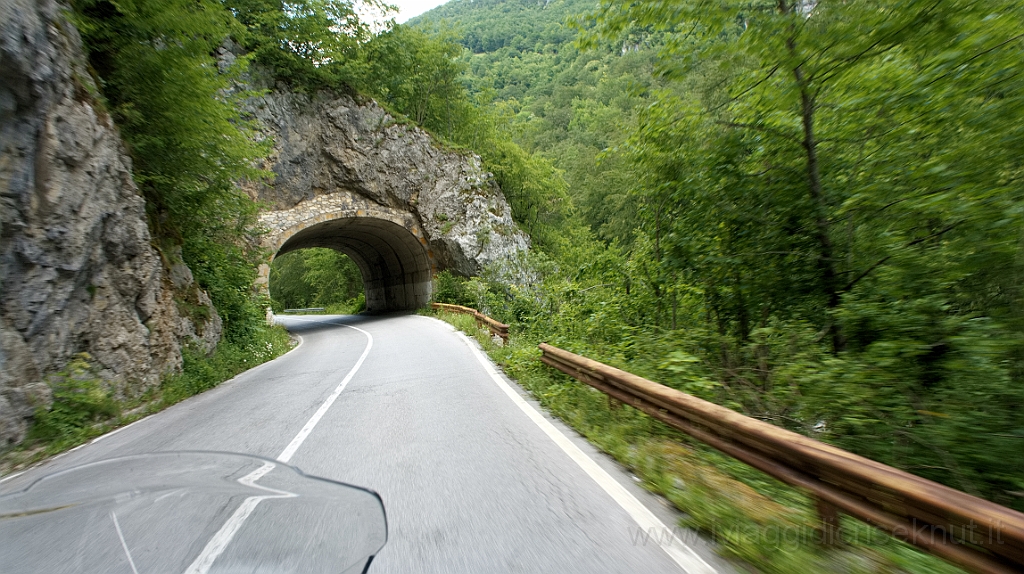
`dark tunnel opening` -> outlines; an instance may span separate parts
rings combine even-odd
[[[429,303],[432,289],[432,264],[426,245],[406,228],[386,220],[369,217],[351,217],[327,221],[310,226],[296,233],[282,244],[275,257],[300,249],[319,247],[338,250],[351,258],[362,274],[367,312],[378,312],[417,309]]]

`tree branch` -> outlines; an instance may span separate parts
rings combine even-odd
[[[840,292],[844,293],[848,292],[857,283],[873,271],[893,257],[891,254],[878,261],[848,283]],[[919,238],[910,242],[903,246],[904,249],[938,237],[946,233],[964,222],[959,221],[944,228],[925,237]]]
[[[801,139],[772,128],[755,124],[751,124],[739,122],[725,121],[716,121],[715,123],[728,127],[743,129],[750,129],[767,133],[772,134],[792,142],[799,144],[801,143]]]

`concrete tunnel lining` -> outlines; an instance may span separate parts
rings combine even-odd
[[[427,248],[414,234],[404,227],[387,220],[365,216],[334,219],[309,226],[297,232],[286,240],[277,251],[275,257],[295,250],[313,247],[331,248],[346,254],[353,260],[362,273],[367,311],[387,311],[416,309],[429,303],[432,289],[432,267]]]

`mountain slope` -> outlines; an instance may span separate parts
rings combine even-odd
[[[578,32],[566,23],[598,7],[592,0],[553,0],[546,2],[515,0],[453,0],[409,22],[414,26],[430,32],[451,34],[466,48],[464,81],[478,100],[496,105],[507,119],[515,141],[520,145],[551,160],[564,174],[574,203],[587,223],[607,237],[628,235],[631,225],[623,210],[623,197],[630,181],[618,156],[606,152],[623,142],[636,110],[657,83],[655,76],[656,49],[648,44],[607,42],[592,50],[581,50],[574,44]]]

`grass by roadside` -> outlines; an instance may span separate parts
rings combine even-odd
[[[189,348],[183,349],[183,372],[167,376],[159,386],[133,397],[119,397],[99,377],[90,357],[84,353],[77,355],[63,370],[49,378],[54,400],[50,407],[37,409],[32,425],[25,440],[0,456],[0,477],[72,448],[117,428],[133,422],[216,386],[242,372],[279,356],[292,348],[291,338],[282,326],[260,327],[250,342],[241,345],[223,340],[210,356]]]
[[[834,549],[818,546],[817,519],[810,499],[801,492],[704,445],[630,407],[611,409],[605,395],[542,364],[536,342],[514,334],[506,346],[497,343],[485,329],[479,329],[471,316],[443,312],[425,311],[475,338],[496,364],[533,394],[543,406],[641,478],[644,487],[665,497],[685,514],[679,525],[697,530],[716,542],[719,553],[733,560],[741,570],[785,574],[803,572],[952,574],[963,571],[858,521],[844,517],[842,524],[844,543]],[[666,533],[653,532],[636,537],[635,544],[654,543]]]

